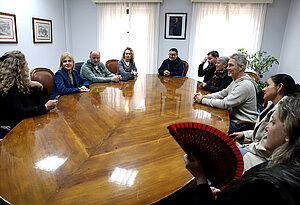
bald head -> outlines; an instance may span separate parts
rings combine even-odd
[[[96,66],[97,65],[99,64],[100,60],[100,52],[98,51],[91,51],[90,54],[90,60],[92,64]]]

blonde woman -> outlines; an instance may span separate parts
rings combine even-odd
[[[0,134],[2,139],[7,133],[7,132],[25,118],[34,116],[44,114],[51,109],[55,108],[57,104],[57,100],[48,100],[47,89],[42,86],[42,84],[36,81],[29,81],[28,76],[29,71],[27,62],[23,53],[19,51],[10,51],[12,52],[7,52],[2,56],[0,58],[0,123]]]
[[[78,72],[75,69],[74,71],[75,65],[73,56],[69,53],[68,52],[64,52],[61,56],[60,58],[60,62],[59,69],[55,74],[53,88],[52,93],[50,97],[50,99],[55,99],[57,95],[58,96],[69,94],[89,91],[90,90],[86,87],[90,85],[89,84],[88,80],[80,76]]]
[[[120,59],[118,63],[118,75],[119,73],[122,77],[127,74],[128,75],[133,74],[133,76],[137,76],[138,73],[137,70],[134,59],[134,53],[132,48],[128,47],[123,51],[123,52],[121,61]]]

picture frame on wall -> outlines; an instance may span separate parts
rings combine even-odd
[[[187,13],[166,13],[165,16],[165,39],[170,39],[185,40],[186,38],[186,33],[187,17]]]
[[[37,18],[32,17],[33,31],[33,42],[36,43],[52,43],[53,39],[52,41],[52,20]]]
[[[0,12],[0,43],[18,43],[17,33],[16,20],[16,16],[13,14],[11,14]]]

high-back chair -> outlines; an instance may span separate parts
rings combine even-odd
[[[41,67],[42,68],[36,68],[34,69],[30,72],[30,76],[31,80],[37,81],[41,83],[43,86],[47,88],[48,92],[48,96],[50,97],[52,90],[53,86],[54,74],[50,69]]]
[[[75,65],[75,71],[76,69],[79,74],[80,74],[80,71],[82,66],[84,62],[76,62]]]
[[[187,72],[188,72],[189,66],[188,62],[184,60],[182,60],[184,64],[185,68],[183,75],[184,76],[186,76]]]
[[[120,61],[116,59],[112,59],[105,62],[107,63],[105,65],[106,67],[111,73],[116,74],[118,73],[118,61]]]

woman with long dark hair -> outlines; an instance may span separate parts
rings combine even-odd
[[[234,139],[240,147],[242,147],[246,152],[244,156],[244,171],[246,171],[252,167],[267,160],[272,153],[264,147],[267,139],[267,132],[265,128],[272,119],[272,115],[277,108],[279,102],[287,96],[292,94],[297,91],[297,86],[294,80],[290,75],[284,74],[276,74],[268,79],[266,87],[263,89],[264,95],[264,101],[268,102],[267,106],[258,117],[255,125],[254,130],[250,130],[241,132],[236,132],[231,134],[230,137]]]

